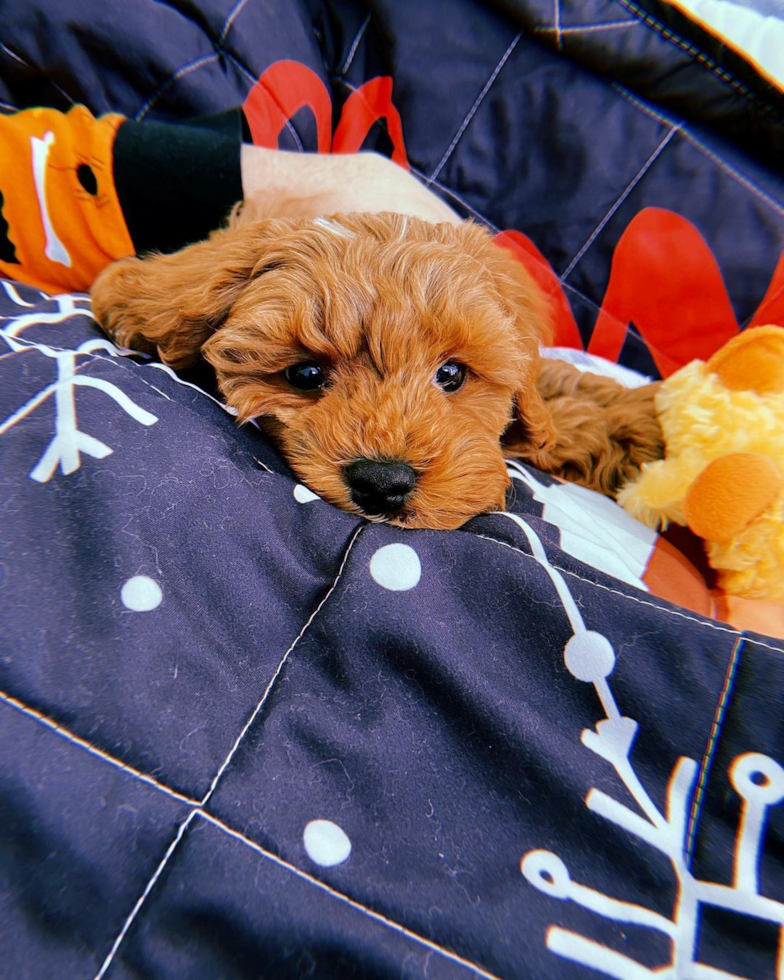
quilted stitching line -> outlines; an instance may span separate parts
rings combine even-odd
[[[228,16],[224,24],[219,38],[215,38],[195,17],[176,6],[163,0],[155,0],[168,6],[178,14],[195,25],[198,30],[206,37],[219,57],[224,57],[235,65],[250,81],[253,86],[258,79],[258,75],[253,73],[235,54],[223,45],[229,30],[244,7],[244,3],[237,3]],[[286,127],[290,132],[299,151],[302,152],[304,148],[301,140],[290,120],[286,120]]]
[[[744,636],[738,636],[731,653],[721,693],[716,708],[705,752],[701,764],[697,787],[691,810],[686,841],[685,859],[687,867],[691,868],[697,826],[700,814],[706,782],[712,763],[720,731],[725,718],[744,641]]]
[[[657,603],[628,594],[620,590],[580,575],[572,570],[564,568],[551,562],[552,567],[563,573],[588,585],[625,599],[657,610],[668,615],[690,622],[717,632],[726,633],[743,638],[743,633],[729,625],[721,625],[717,623],[701,619],[694,615],[674,609],[670,609]],[[530,554],[515,546],[486,534],[471,532],[464,533],[471,533],[476,538],[488,541],[517,553],[531,562],[536,562],[535,558]],[[780,647],[755,639],[754,644],[784,655],[784,647]]]
[[[486,227],[497,234],[502,230],[492,222],[492,221],[473,207],[451,188],[436,180],[431,180],[420,170],[410,163],[411,172],[419,177],[427,184],[433,184],[445,194],[457,202]],[[594,311],[598,313],[602,310],[600,305],[572,284],[562,281],[563,288],[578,298]],[[633,324],[621,324],[629,333],[637,338],[641,343],[646,344],[642,336]],[[617,323],[622,322],[615,318]]]
[[[500,228],[484,215],[478,211],[456,192],[452,189],[437,180],[432,179],[410,162],[410,170],[419,177],[427,184],[432,184],[444,193],[456,201],[487,228],[492,230],[496,234],[500,233]],[[562,287],[577,297],[596,312],[601,310],[601,306],[574,286],[562,281]],[[629,333],[636,337],[643,343],[646,343],[633,324],[625,325]],[[343,83],[352,88],[348,82]]]
[[[424,173],[411,164],[411,171],[428,183],[432,183],[444,193],[456,201],[477,219],[496,234],[500,233],[501,229],[488,218],[474,208],[452,189],[437,181],[430,181]],[[601,306],[590,297],[573,285],[564,281],[561,284],[565,290],[571,293],[597,313],[601,311]],[[642,336],[633,324],[622,324],[629,333],[634,336],[644,344],[645,342]],[[614,318],[618,323],[622,322]]]
[[[139,912],[147,897],[154,887],[173,853],[176,849],[185,833],[195,817],[197,810],[192,810],[181,824],[175,836],[145,888],[122,927],[99,971],[96,975],[95,980],[101,980],[109,967],[117,951]]]
[[[361,904],[273,854],[218,819],[200,809],[199,801],[182,794],[156,779],[127,764],[71,732],[47,716],[5,692],[0,691],[0,700],[13,709],[34,720],[70,743],[168,796],[193,808],[181,825],[173,840],[122,928],[98,974],[96,980],[104,975],[125,936],[188,827],[196,814],[276,864],[382,924],[431,949],[491,980],[496,980],[494,975],[430,940],[415,933],[400,924]]]
[[[429,177],[413,163],[409,161],[410,171],[420,178],[427,185],[432,184],[456,201],[483,224],[497,233],[501,230],[491,221],[475,209],[458,194],[453,190],[440,182],[436,179]],[[343,85],[352,92],[356,92],[359,89],[344,78],[337,78]],[[386,128],[386,120],[379,120],[379,124]]]
[[[228,34],[237,18],[247,4],[247,0],[238,0],[228,14],[219,37],[219,45],[222,46]]]
[[[0,700],[9,707],[29,717],[67,741],[85,750],[89,753],[173,798],[190,806],[198,806],[200,802],[177,791],[149,775],[129,765],[72,732],[46,715],[0,689]]]
[[[457,202],[489,229],[492,229],[495,233],[499,233],[500,229],[489,219],[474,208],[463,198],[456,192],[437,180],[429,177],[414,165],[410,163],[411,172],[421,178],[426,185],[432,184],[444,193]]]
[[[398,933],[434,951],[490,980],[499,980],[499,978],[470,961],[409,929],[360,903],[322,881],[312,876],[267,850],[206,812],[197,811],[199,816],[229,836],[233,837],[265,858],[356,910]]]
[[[554,0],[554,14],[553,27],[556,37],[556,46],[559,50],[563,50],[563,37],[561,25],[561,21],[560,0]]]
[[[673,126],[679,123],[683,124],[683,120],[678,120],[662,112],[655,109],[622,85],[617,82],[610,82],[611,86],[615,91],[650,117],[662,123]]]
[[[47,73],[41,69],[27,61],[0,41],[0,48],[12,58],[25,67],[35,70],[42,74],[49,84],[69,102],[72,106],[76,104],[74,99],[68,93],[49,77]]]
[[[304,149],[303,145],[290,120],[287,119],[287,113],[280,104],[276,94],[266,83],[261,83],[264,84],[265,90],[280,111],[282,116],[286,119],[286,125],[295,138],[300,151],[301,153]],[[261,76],[257,81],[262,82]]]
[[[399,923],[371,909],[270,852],[213,816],[198,809],[192,811],[181,824],[174,838],[120,931],[95,979],[99,980],[103,977],[147,898],[155,886],[168,862],[191,824],[197,816],[278,866],[382,925],[433,951],[489,980],[501,980],[497,976],[430,940],[408,929]]]
[[[559,278],[562,283],[574,269],[606,225],[654,163],[680,128],[680,126],[674,126],[661,141],[638,172],[607,213],[572,260]]]
[[[433,950],[491,980],[497,980],[494,975],[469,961],[354,900],[273,854],[218,819],[200,809],[199,801],[182,794],[156,779],[125,763],[60,725],[52,719],[7,693],[0,691],[0,700],[13,709],[29,717],[72,744],[149,786],[193,808],[181,825],[173,840],[115,940],[96,978],[103,977],[115,954],[146,899],[159,879],[164,868],[196,814],[276,864],[389,928]]]
[[[486,227],[498,234],[501,230],[488,218],[471,205],[455,191],[437,180],[430,178],[410,161],[410,170],[419,177],[427,184],[432,184],[444,193],[457,202]],[[683,135],[684,131],[682,122],[669,118],[654,111],[614,82],[612,87],[625,98],[636,105],[638,109],[659,121],[675,128]],[[573,285],[562,281],[562,286],[596,312],[601,312],[601,305]],[[637,329],[631,324],[622,324],[629,333],[642,343],[646,343]],[[344,79],[339,79],[350,90],[356,92],[356,88]]]
[[[484,225],[497,233],[501,230],[491,221],[475,209],[458,194],[453,190],[435,179],[427,176],[424,172],[409,161],[410,170],[417,176],[427,185],[432,184],[456,201]],[[357,88],[344,78],[336,79],[343,84],[346,88],[352,92],[356,92]],[[381,119],[378,123],[386,128],[386,121]]]
[[[632,12],[669,42],[674,44],[698,62],[708,69],[721,80],[729,84],[740,94],[749,101],[763,105],[770,112],[771,108],[764,103],[746,86],[738,81],[712,59],[693,44],[687,42],[630,0],[616,0],[623,6]]]
[[[519,32],[512,41],[497,64],[456,133],[452,141],[430,177],[431,182],[435,180],[448,160],[473,117],[520,40],[523,32]],[[558,4],[558,0],[556,0],[556,8]]]
[[[707,156],[723,170],[744,186],[748,190],[765,203],[780,216],[784,217],[784,203],[780,202],[775,198],[757,185],[754,181],[707,147],[696,137],[684,128],[683,133],[685,138]]]
[[[784,205],[735,167],[707,147],[687,129],[683,123],[678,123],[673,119],[657,111],[636,96],[623,86],[617,83],[612,83],[612,87],[623,97],[646,115],[668,125],[677,125],[681,135],[707,156],[731,177],[740,183],[778,214],[784,216]]]
[[[97,975],[97,980],[103,977],[117,950],[169,860],[197,813],[223,831],[241,841],[262,855],[340,900],[359,910],[385,925],[439,952],[486,977],[495,980],[494,976],[468,961],[407,929],[399,924],[360,904],[272,854],[244,836],[198,808],[197,801],[182,795],[100,750],[57,725],[45,716],[14,698],[5,695],[4,700],[12,707],[42,722],[54,732],[132,776],[163,792],[197,808],[192,811],[179,827],[175,837],[132,910]],[[728,672],[706,755],[711,752],[721,723],[735,668],[731,662]],[[485,535],[475,536],[509,548],[530,559],[531,556],[512,546]],[[734,651],[737,655],[743,636],[736,634],[739,638]],[[351,543],[356,539],[357,531]]]
[[[219,769],[201,803],[196,805],[202,807],[207,804],[219,781],[235,754],[245,735],[262,709],[280,672],[294,649],[334,591],[340,580],[351,550],[365,524],[358,527],[349,542],[334,581],[284,655],[266,688],[262,697],[238,736],[228,755]],[[202,812],[194,808],[182,824],[162,859],[133,908],[111,948],[95,980],[101,980],[112,961],[118,949],[145,901],[177,847],[197,812]]]
[[[625,20],[588,25],[578,25],[565,27],[560,26],[560,35],[587,33],[619,29],[631,27],[640,26],[640,21],[636,20]],[[559,29],[554,26],[544,25],[538,25],[533,28],[533,33],[553,33]]]
[[[322,598],[294,640],[286,651],[271,678],[261,698],[242,729],[223,763],[218,770],[206,794],[200,803],[202,807],[206,805],[214,792],[223,774],[231,762],[249,729],[263,709],[275,683],[291,654],[331,596],[335,590],[341,578],[350,554],[359,535],[366,525],[361,523],[353,534],[347,547],[335,578],[331,586]]]
[[[227,48],[221,46],[210,38],[216,51],[219,55],[227,58],[251,83],[251,85],[255,85],[259,77]],[[304,147],[301,139],[290,119],[286,119],[285,126],[292,136],[299,152],[304,152]]]
[[[340,74],[345,74],[348,70],[353,62],[355,56],[359,45],[371,21],[371,15],[369,12],[364,21],[360,27],[351,45],[346,58],[340,70]]]
[[[210,55],[204,55],[182,66],[171,75],[159,87],[142,105],[133,117],[135,121],[141,121],[164,92],[173,84],[204,65],[212,63],[220,59],[217,52]]]

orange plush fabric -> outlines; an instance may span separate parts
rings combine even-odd
[[[52,109],[34,108],[0,119],[0,189],[4,237],[0,275],[54,292],[87,289],[98,274],[109,262],[135,252],[119,203],[112,172],[112,149],[116,133],[124,117],[113,113],[96,119],[84,106],[76,106],[64,114]]]
[[[696,478],[687,492],[684,504],[684,512],[687,524],[695,534],[705,539],[726,542],[739,533],[775,501],[784,486],[784,477],[774,462],[765,456],[751,453],[735,453],[713,460]]]
[[[784,392],[784,330],[775,326],[766,326],[742,333],[719,349],[707,362],[707,369],[718,376],[725,387],[734,391],[753,391],[759,394]]]

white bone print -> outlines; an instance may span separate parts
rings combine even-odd
[[[51,146],[55,141],[54,133],[47,131],[42,138],[31,137],[33,174],[46,242],[44,251],[47,258],[69,268],[73,264],[70,255],[54,230],[48,210],[46,198],[46,166]]]

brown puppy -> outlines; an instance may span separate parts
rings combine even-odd
[[[188,368],[202,355],[214,367],[222,393],[241,421],[258,417],[300,479],[324,499],[353,513],[407,527],[452,529],[477,514],[503,507],[508,480],[503,454],[525,458],[541,468],[610,494],[645,462],[661,455],[660,435],[653,411],[653,386],[630,391],[606,379],[580,373],[566,364],[540,359],[539,346],[549,334],[546,300],[527,272],[477,225],[434,224],[387,212],[308,219],[236,220],[204,241],[172,255],[123,259],[103,272],[92,289],[96,317],[119,344],[155,354],[174,368]]]

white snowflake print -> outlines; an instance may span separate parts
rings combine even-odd
[[[80,298],[66,294],[50,297],[58,308],[52,312],[35,312],[14,317],[0,317],[0,336],[12,354],[34,350],[55,362],[55,379],[0,423],[0,435],[4,434],[37,409],[50,398],[54,397],[54,434],[39,460],[29,472],[30,478],[41,483],[48,482],[59,468],[65,476],[80,468],[82,453],[97,459],[103,459],[114,451],[100,439],[79,430],[76,405],[76,392],[80,387],[97,389],[107,395],[127,414],[142,425],[149,426],[158,421],[157,417],[134,402],[117,386],[105,380],[79,374],[80,360],[101,351],[114,357],[123,353],[107,340],[99,338],[87,340],[74,349],[67,350],[28,341],[23,336],[26,329],[35,325],[59,323],[75,315],[93,317],[89,309],[75,305]],[[3,281],[2,286],[7,296],[20,307],[32,306],[21,298],[12,284]]]
[[[573,931],[553,925],[547,930],[546,944],[551,953],[619,980],[640,980],[644,978],[696,980],[748,980],[697,960],[700,912],[709,907],[737,912],[778,927],[777,978],[784,978],[784,904],[760,894],[759,870],[768,812],[784,800],[784,768],[766,754],[750,752],[736,756],[729,769],[730,781],[742,804],[735,842],[732,885],[699,880],[690,869],[696,822],[705,774],[693,759],[681,757],[674,766],[667,789],[666,813],[660,812],[635,771],[629,756],[640,724],[620,711],[609,683],[616,661],[615,651],[606,636],[588,629],[561,573],[551,565],[539,538],[522,518],[507,514],[527,535],[534,557],[550,575],[574,632],[564,648],[564,664],[576,680],[593,685],[605,716],[580,736],[583,746],[609,764],[637,805],[637,811],[593,787],[584,799],[587,809],[664,854],[673,866],[677,888],[671,919],[645,907],[609,896],[573,879],[563,860],[549,850],[532,850],[521,859],[521,872],[528,882],[544,894],[561,901],[571,901],[605,919],[652,929],[668,937],[671,947],[671,960],[652,970],[628,956]],[[718,711],[724,711],[744,640],[739,636],[732,652]]]

